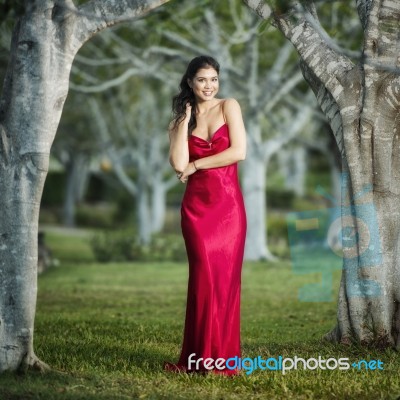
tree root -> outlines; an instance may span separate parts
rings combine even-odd
[[[46,372],[51,370],[50,366],[44,362],[39,359],[34,353],[30,354],[28,353],[23,359],[18,370],[19,373],[24,374],[28,372],[29,371],[36,371],[42,373]]]
[[[323,336],[323,340],[325,340],[332,343],[336,343],[341,342],[340,337],[339,329],[337,325],[334,328]]]
[[[332,330],[323,336],[323,339],[329,342],[346,346],[350,346],[354,345],[361,348],[370,349],[374,349],[380,351],[382,351],[388,348],[395,348],[394,343],[391,339],[389,335],[383,332],[379,334],[375,333],[366,339],[367,338],[361,339],[357,338],[355,332],[349,332],[346,336],[339,331],[339,327],[336,325]]]

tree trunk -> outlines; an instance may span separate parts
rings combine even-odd
[[[400,201],[398,193],[379,192],[370,185],[365,183],[362,190],[355,191],[354,187],[359,185],[351,181],[351,177],[358,168],[352,167],[344,177],[344,181],[342,189],[342,229],[349,234],[344,237],[343,248],[343,272],[339,291],[338,314],[338,325],[327,335],[328,339],[348,344],[354,340],[375,345],[383,348],[389,345],[399,346],[399,262],[399,229]]]
[[[151,222],[152,222],[151,229],[151,233],[157,233],[161,231],[164,225],[166,212],[166,195],[167,189],[162,179],[162,176],[159,176],[156,171],[153,175],[157,175],[153,177],[151,196],[152,215]]]
[[[71,155],[70,159],[66,167],[67,177],[66,190],[64,199],[63,216],[63,224],[67,227],[75,227],[75,214],[76,204],[83,195],[85,183],[84,181],[87,179],[87,161],[85,155],[79,153],[76,155]]]
[[[330,340],[348,343],[355,341],[380,347],[395,345],[399,347],[400,314],[399,309],[400,291],[399,268],[400,198],[399,181],[400,175],[398,125],[398,111],[400,103],[399,74],[388,74],[386,70],[369,65],[378,62],[377,55],[370,48],[366,39],[365,55],[371,57],[368,63],[356,66],[339,58],[336,62],[340,76],[336,84],[328,83],[322,89],[316,78],[316,73],[326,73],[324,66],[318,71],[310,71],[309,67],[303,64],[305,78],[316,93],[321,107],[327,114],[339,148],[342,148],[343,175],[341,204],[343,247],[343,270],[339,293],[337,326],[326,336]],[[332,108],[340,112],[333,118],[329,118]],[[375,13],[381,7],[375,4]],[[390,45],[386,49],[390,54]],[[371,22],[371,30],[375,22]],[[383,52],[383,57],[389,56]]]
[[[330,167],[331,187],[332,196],[335,201],[335,204],[340,204],[341,198],[341,171],[337,165],[335,158],[332,154],[333,153],[328,152],[326,155],[328,159]]]
[[[150,243],[151,239],[151,222],[149,206],[149,200],[148,193],[145,182],[138,182],[138,190],[136,198],[137,206],[137,217],[138,227],[139,243],[145,245]]]
[[[285,188],[294,192],[298,196],[304,196],[305,190],[305,179],[307,163],[306,162],[306,149],[303,147],[297,147],[295,148],[281,150],[278,154],[279,165],[285,182]]]
[[[337,326],[327,335],[328,339],[344,343],[356,342],[383,347],[394,345],[400,349],[400,265],[399,260],[400,242],[400,144],[399,135],[400,79],[398,64],[400,2],[390,1],[356,0],[357,7],[364,32],[364,42],[361,59],[358,65],[335,48],[327,34],[320,29],[316,9],[312,1],[303,7],[298,1],[289,14],[273,13],[273,22],[292,43],[298,51],[304,76],[314,93],[332,128],[343,161],[342,188],[342,202],[343,270],[339,293]],[[271,16],[271,8],[257,0],[243,0],[264,18]]]
[[[1,104],[1,148],[0,185],[3,191],[0,201],[2,216],[0,223],[0,272],[2,288],[0,299],[0,372],[9,369],[14,370],[21,366],[43,366],[33,352],[33,332],[37,286],[37,258],[38,218],[42,192],[48,169],[50,148],[60,119],[62,109],[68,90],[68,82],[73,52],[68,42],[60,44],[53,30],[53,20],[45,18],[46,6],[34,6],[20,21],[14,30],[11,52],[12,56],[6,77]]]
[[[243,191],[247,217],[248,225],[245,250],[245,260],[273,260],[274,256],[270,252],[267,246],[266,217],[266,168],[265,157],[261,150],[262,146],[257,138],[261,138],[260,126],[256,123],[252,124],[250,119],[248,122],[248,130],[252,132],[248,140],[246,161],[243,164]]]
[[[37,288],[38,230],[39,208],[44,184],[48,169],[50,149],[57,129],[68,90],[70,71],[75,54],[84,42],[100,30],[119,22],[127,21],[163,3],[168,0],[117,2],[113,0],[86,1],[78,14],[72,0],[33,0],[25,2],[26,11],[14,28],[10,60],[0,101],[0,185],[2,192],[0,203],[2,214],[0,221],[0,371],[32,367],[43,368],[47,366],[35,357],[33,346],[33,335]]]

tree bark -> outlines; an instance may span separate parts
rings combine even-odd
[[[286,15],[273,13],[273,22],[294,45],[301,59],[304,77],[313,90],[322,109],[328,118],[342,156],[343,170],[341,207],[343,235],[343,270],[339,293],[337,326],[326,336],[331,340],[344,343],[358,342],[379,347],[395,346],[400,348],[400,266],[399,262],[400,238],[400,156],[399,135],[400,81],[398,65],[398,23],[400,15],[400,3],[391,1],[356,0],[364,34],[363,58],[356,64],[333,48],[319,24],[317,15],[304,10],[299,13],[299,3],[292,10],[291,19]],[[257,7],[260,1],[244,1],[263,16],[263,10]]]
[[[33,336],[37,286],[37,246],[39,209],[43,187],[48,169],[50,150],[58,125],[67,94],[71,65],[78,50],[93,34],[110,25],[137,17],[168,0],[132,1],[99,0],[87,2],[80,8],[76,8],[71,0],[26,0],[26,11],[15,26],[11,48],[11,55],[0,101],[0,186],[2,190],[0,201],[2,216],[0,223],[0,372],[22,368],[36,367],[41,369],[47,367],[35,355],[33,347]]]

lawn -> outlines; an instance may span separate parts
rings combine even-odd
[[[383,352],[365,350],[357,346],[345,347],[326,343],[321,338],[334,324],[336,316],[336,302],[303,302],[298,299],[298,288],[321,279],[318,274],[300,275],[294,274],[289,263],[246,263],[243,268],[242,289],[242,357],[293,357],[314,358],[347,357],[352,362],[364,359],[380,359],[384,364],[383,370],[370,370],[351,368],[347,370],[292,370],[283,375],[281,371],[258,370],[231,378],[209,374],[205,376],[167,373],[162,370],[163,361],[176,361],[180,351],[185,307],[187,268],[184,263],[135,263],[99,264],[94,262],[87,247],[87,237],[68,240],[59,234],[48,237],[57,257],[61,258],[61,265],[48,271],[40,277],[36,324],[35,346],[37,354],[52,367],[52,371],[46,374],[30,373],[23,375],[3,374],[0,378],[0,400],[67,399],[244,399],[396,399],[400,394],[400,364],[398,354],[391,350]],[[339,272],[333,276],[333,294],[338,285]],[[81,251],[84,256],[80,263],[78,255]]]

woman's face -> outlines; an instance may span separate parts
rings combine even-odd
[[[209,68],[203,68],[198,70],[192,81],[188,82],[192,89],[197,101],[207,101],[211,100],[215,97],[218,92],[219,88],[219,79],[217,71],[211,67]]]

